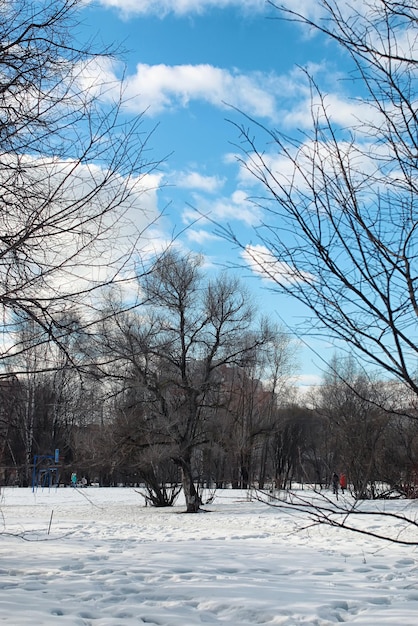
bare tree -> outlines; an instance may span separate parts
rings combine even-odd
[[[418,466],[417,462],[418,454],[418,420],[411,420],[402,416],[393,416],[388,425],[383,444],[379,457],[379,461],[385,484],[390,485],[391,488],[401,496],[414,499],[418,497]]]
[[[309,27],[336,42],[349,65],[356,98],[351,104],[353,112],[351,127],[344,127],[333,118],[333,107],[313,76],[305,72],[311,91],[311,130],[291,138],[248,119],[238,127],[245,145],[242,163],[267,193],[255,200],[266,210],[265,222],[256,231],[261,246],[241,246],[254,264],[274,281],[278,292],[290,294],[306,306],[311,315],[304,330],[327,338],[334,338],[368,364],[405,384],[417,395],[418,390],[416,329],[418,308],[416,297],[417,277],[417,181],[418,119],[416,111],[418,54],[418,7],[409,1],[366,0],[361,3],[341,3],[337,0],[318,0],[315,4],[317,19],[309,17],[310,4],[305,13],[272,3],[284,18]],[[259,135],[264,132],[269,146],[265,151]],[[238,243],[236,235],[229,230],[224,235]]]
[[[278,427],[277,422],[278,408],[289,403],[291,394],[291,379],[296,370],[295,346],[287,333],[279,327],[271,324],[272,339],[267,342],[251,355],[241,367],[231,368],[225,374],[223,384],[219,391],[223,399],[220,403],[224,409],[218,417],[215,437],[228,453],[230,471],[233,470],[231,481],[235,487],[246,488],[258,482],[259,486],[264,484],[267,468],[267,454],[271,437]]]
[[[228,471],[227,475],[234,488],[246,489],[253,484],[259,469],[261,454],[265,440],[272,429],[271,421],[270,398],[269,392],[264,389],[262,381],[254,376],[254,362],[251,367],[244,367],[228,368],[223,377],[223,382],[220,391],[219,403],[224,409],[217,416],[214,436],[226,453],[228,460]]]
[[[69,333],[61,315],[69,308],[86,313],[96,304],[96,294],[104,285],[124,280],[133,269],[132,253],[139,254],[138,244],[141,232],[153,217],[147,215],[141,198],[146,190],[146,176],[154,166],[144,160],[144,147],[148,139],[141,129],[141,117],[125,122],[121,118],[122,92],[117,86],[105,82],[102,67],[113,59],[109,50],[102,50],[97,55],[89,44],[77,46],[75,35],[81,0],[0,0],[0,304],[2,317],[0,358],[2,364],[26,349],[14,333],[22,320],[32,319],[39,344],[54,339],[65,350],[65,342],[60,339]],[[133,227],[135,211],[138,227]]]
[[[82,427],[87,415],[90,422],[94,420],[93,407],[89,395],[91,384],[81,372],[80,337],[77,333],[78,324],[74,320],[66,338],[61,336],[65,351],[54,342],[39,342],[36,330],[36,322],[31,319],[20,326],[19,343],[23,349],[9,364],[12,374],[3,380],[4,403],[8,410],[4,412],[3,420],[8,428],[0,435],[14,460],[15,469],[19,474],[21,484],[29,484],[32,472],[33,455],[51,455],[57,447],[60,451],[60,464],[62,465],[74,458],[74,431]],[[12,373],[19,370],[18,378]],[[70,325],[69,319],[65,321],[66,325]],[[81,328],[81,337],[85,336]]]
[[[265,217],[256,234],[258,245],[246,246],[230,228],[223,231],[225,236],[241,247],[253,265],[274,281],[277,291],[294,297],[307,308],[305,332],[334,341],[341,349],[352,353],[365,370],[377,369],[380,378],[398,382],[399,393],[390,395],[389,407],[385,400],[381,407],[390,415],[396,413],[416,419],[418,344],[416,340],[417,312],[417,181],[418,119],[416,110],[418,55],[418,6],[406,0],[365,0],[361,3],[324,0],[297,6],[286,0],[269,3],[278,10],[278,17],[292,21],[335,46],[348,65],[346,76],[351,82],[351,122],[339,123],[332,101],[322,89],[316,77],[305,69],[302,74],[310,89],[310,130],[289,136],[247,117],[242,124],[236,122],[244,147],[240,162],[262,189],[254,200],[265,210]],[[355,511],[341,503],[336,518],[325,501],[320,499],[316,510],[307,498],[306,509],[317,521],[349,527],[356,526],[348,514]],[[403,404],[403,387],[410,391],[414,399],[409,405]],[[404,523],[414,525],[415,521],[405,516]],[[364,514],[360,507],[355,513]]]
[[[334,357],[318,391],[316,409],[320,416],[325,417],[329,424],[329,435],[332,441],[333,449],[332,465],[328,467],[328,478],[334,471],[346,473],[352,494],[358,499],[377,498],[387,492],[391,485],[383,481],[389,474],[384,475],[381,463],[381,454],[391,417],[389,413],[379,407],[389,405],[386,388],[380,381],[366,375],[352,358]]]
[[[277,418],[273,434],[269,443],[269,452],[271,460],[273,482],[274,488],[283,490],[287,489],[291,489],[293,481],[305,478],[302,473],[303,461],[305,450],[310,443],[308,425],[311,420],[309,414],[305,409],[295,406],[290,406],[277,412]]]
[[[145,303],[134,315],[120,316],[104,330],[100,351],[112,365],[103,368],[106,375],[123,381],[123,387],[140,385],[143,389],[144,416],[143,427],[150,442],[164,444],[170,456],[180,470],[188,513],[199,511],[200,503],[194,480],[202,446],[209,441],[210,425],[218,407],[219,396],[218,391],[225,368],[244,364],[258,348],[272,337],[269,327],[265,322],[257,329],[254,309],[247,294],[237,279],[223,275],[211,280],[205,280],[200,268],[202,259],[193,255],[183,256],[172,250],[160,258],[141,284]]]

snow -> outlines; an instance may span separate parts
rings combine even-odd
[[[214,500],[200,514],[183,514],[184,506],[180,499],[174,508],[160,509],[145,506],[143,497],[133,488],[74,488],[36,489],[2,488],[0,514],[0,624],[16,626],[137,626],[142,624],[164,626],[184,626],[222,624],[236,625],[327,626],[341,623],[372,626],[415,626],[418,622],[418,553],[415,547],[398,545],[324,525],[312,525],[304,515],[281,507],[271,507],[251,497],[249,493],[232,490],[217,491]],[[378,515],[357,522],[377,532],[402,532],[402,522]],[[414,501],[398,501],[383,504],[387,511],[406,512],[414,519],[418,504]],[[413,529],[408,529],[402,537],[414,538]],[[381,503],[369,503],[369,507],[382,507]]]

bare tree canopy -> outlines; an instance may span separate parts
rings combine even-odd
[[[333,40],[351,66],[351,73],[345,77],[356,89],[357,98],[349,103],[352,123],[344,127],[335,119],[327,97],[310,72],[303,71],[311,90],[311,130],[292,138],[247,118],[238,128],[244,143],[241,165],[254,176],[264,191],[254,201],[266,210],[264,222],[257,230],[258,245],[247,246],[229,229],[224,235],[240,245],[254,268],[273,279],[278,292],[290,294],[304,304],[310,312],[305,331],[335,339],[361,357],[362,361],[405,383],[414,393],[418,392],[417,366],[418,346],[416,329],[418,309],[416,293],[418,275],[417,252],[418,197],[417,190],[418,124],[417,112],[418,46],[418,6],[406,1],[368,0],[343,4],[337,0],[318,0],[299,12],[291,3],[276,5],[279,17],[297,22]],[[269,148],[263,146],[263,132]]]
[[[152,205],[148,215],[144,195],[151,184],[147,178],[155,165],[143,158],[147,138],[141,127],[141,116],[126,122],[121,115],[122,95],[114,86],[103,82],[101,69],[111,57],[109,49],[95,53],[89,44],[76,44],[76,30],[80,0],[0,0],[0,303],[2,315],[2,343],[0,358],[4,364],[7,357],[25,349],[14,341],[13,334],[21,318],[34,320],[40,341],[52,338],[59,343],[65,310],[94,305],[94,293],[104,285],[132,277],[141,233],[155,217]]]
[[[226,421],[234,413],[228,398],[238,390],[237,372],[246,373],[247,391],[249,386],[249,371],[260,359],[260,352],[270,350],[270,377],[274,365],[275,387],[273,392],[263,392],[258,380],[260,403],[262,399],[265,412],[278,388],[281,369],[284,377],[290,368],[293,349],[289,341],[281,340],[277,329],[256,315],[256,311],[242,283],[233,276],[222,274],[209,280],[202,271],[202,259],[194,255],[183,256],[173,249],[160,257],[141,283],[144,305],[137,311],[118,316],[105,324],[98,349],[103,356],[102,374],[108,381],[115,380],[115,394],[125,398],[124,412],[127,416],[135,413],[138,426],[136,445],[144,449],[154,447],[159,456],[162,449],[181,471],[188,512],[196,512],[201,507],[194,483],[204,459],[203,451],[221,439],[220,432]],[[239,401],[238,418],[250,411]],[[257,432],[266,430],[264,425]]]

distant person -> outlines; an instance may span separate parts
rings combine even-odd
[[[77,481],[77,476],[76,472],[73,472],[71,475],[71,485],[72,487],[76,487]]]
[[[83,476],[81,480],[82,487],[87,487],[87,480],[85,476]]]
[[[347,487],[347,482],[346,475],[343,473],[341,473],[339,482],[341,490],[341,491],[343,494]]]
[[[334,472],[332,479],[332,484],[333,492],[337,497],[338,500],[339,478],[338,474]]]

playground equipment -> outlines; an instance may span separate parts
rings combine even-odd
[[[34,455],[34,459],[32,477],[32,490],[39,486],[44,487],[50,487],[59,484],[59,449],[56,449],[54,454],[44,455]]]

